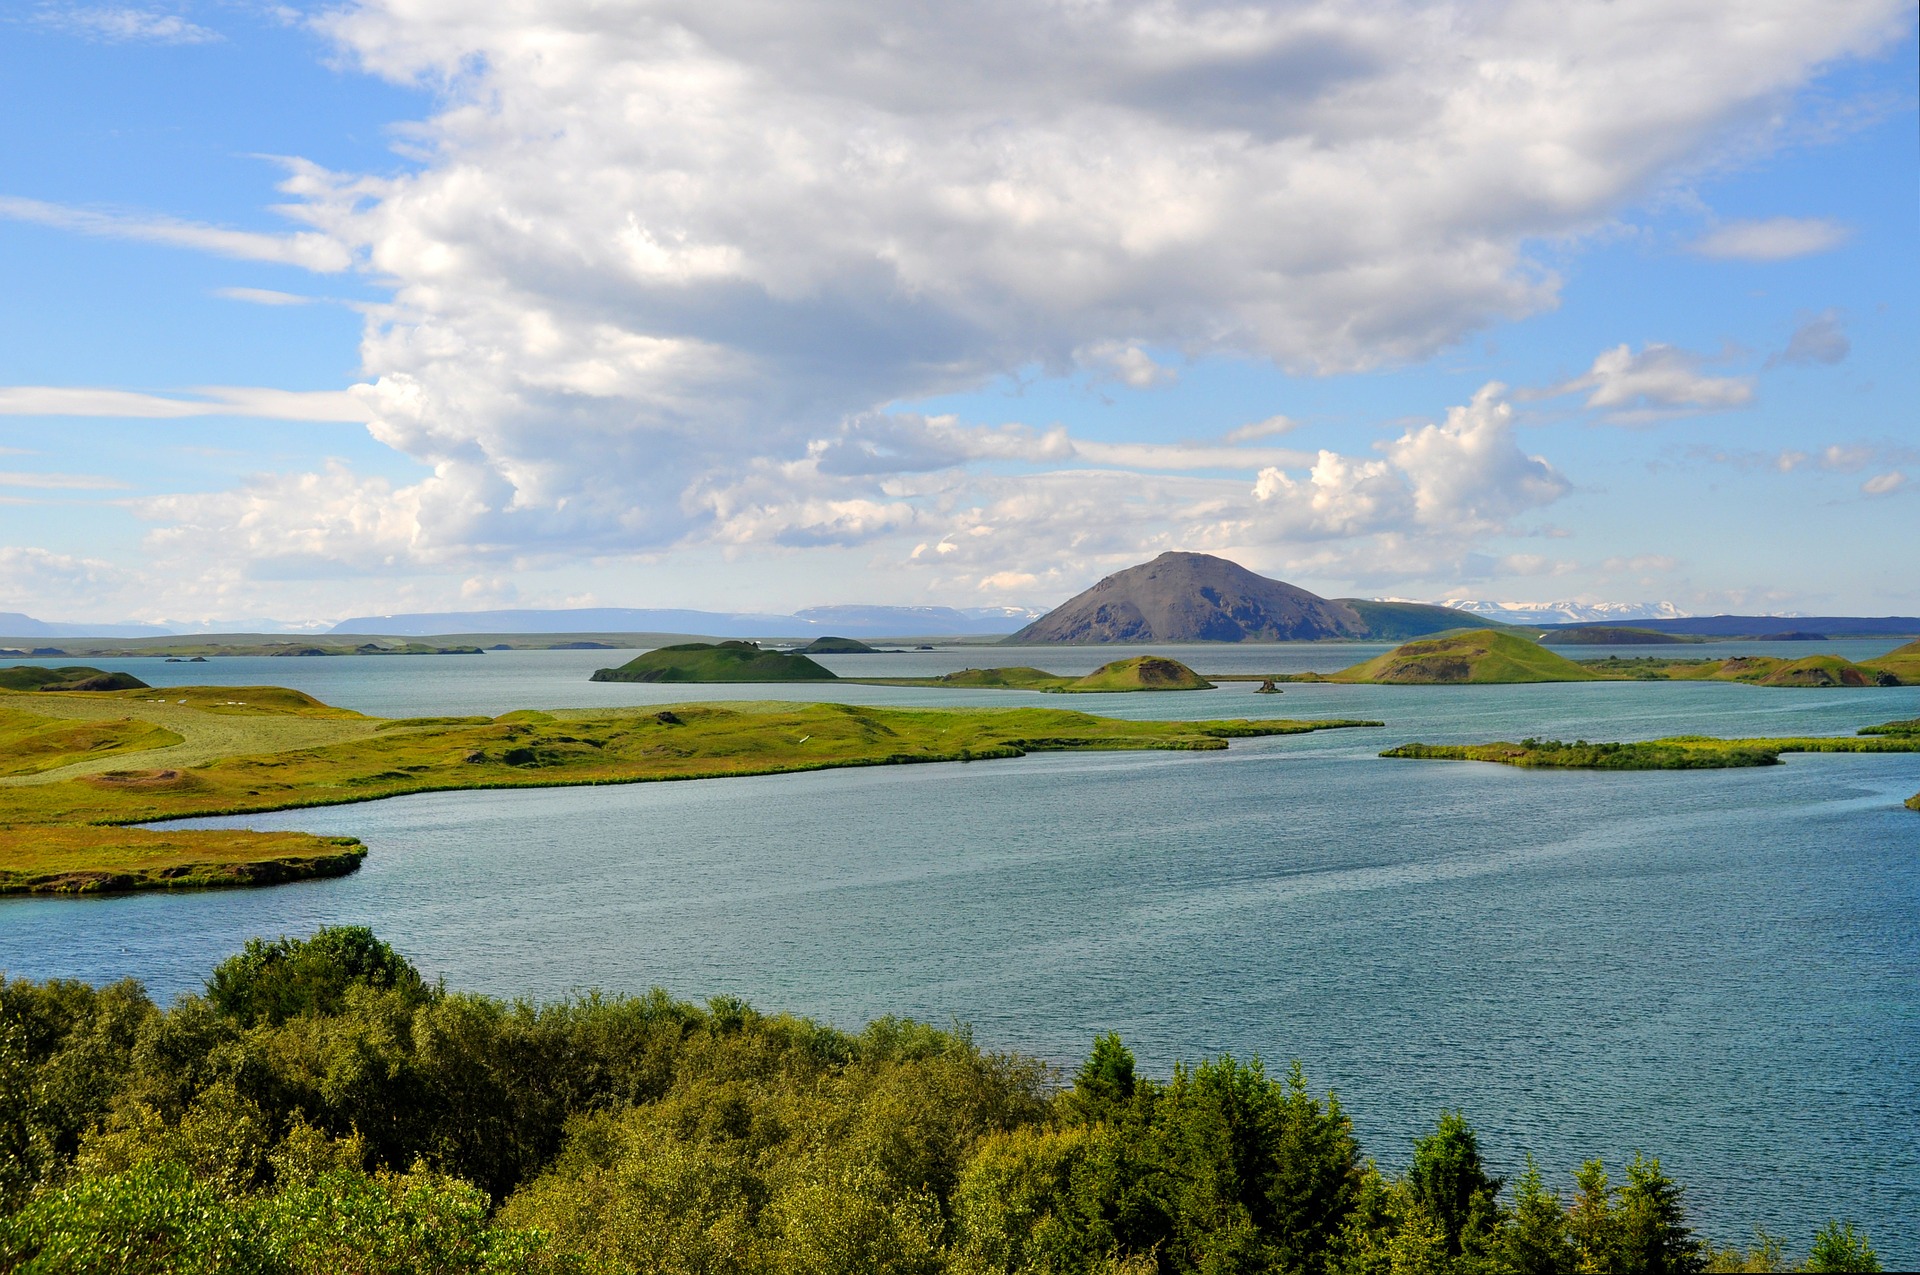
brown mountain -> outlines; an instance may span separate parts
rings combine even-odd
[[[1152,561],[1111,575],[1006,640],[1010,643],[1072,643],[1081,644],[1202,641],[1265,642],[1372,636],[1369,626],[1354,607],[1254,573],[1228,560],[1203,554],[1167,552]]]

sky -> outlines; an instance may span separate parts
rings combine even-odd
[[[1043,607],[1169,548],[1215,553],[1328,596],[1670,603],[1697,613],[1920,614],[1920,58],[1910,0],[1546,0],[1233,4],[1188,0],[698,0],[353,0],[333,6],[197,0],[140,7],[5,0],[0,13],[0,609],[54,619],[189,624],[503,607],[618,606],[773,611],[842,603]]]

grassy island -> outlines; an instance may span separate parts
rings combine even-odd
[[[1021,757],[1036,750],[1221,749],[1231,739],[1380,724],[1352,720],[1133,722],[1059,709],[884,709],[834,704],[746,703],[677,705],[671,708],[515,712],[498,717],[373,718],[327,705],[302,693],[275,687],[198,687],[151,691],[0,695],[0,742],[17,741],[0,781],[0,875],[13,889],[85,890],[261,883],[352,870],[361,851],[306,834],[142,829],[128,826],[166,819],[252,813],[348,803],[429,791],[604,784],[770,774],[840,767]]]
[[[1669,634],[1656,630],[1628,626],[1590,625],[1548,631],[1538,640],[1547,645],[1649,645],[1702,644],[1707,640],[1699,635],[1683,635]]]
[[[1406,744],[1382,752],[1386,758],[1491,762],[1527,768],[1627,770],[1717,769],[1775,765],[1785,753],[1920,753],[1920,724],[1912,720],[1865,727],[1853,736],[1728,739],[1705,736],[1679,736],[1634,743],[1539,740],[1463,745]]]
[[[597,670],[589,680],[600,682],[664,683],[779,683],[835,679],[835,674],[804,655],[765,650],[752,642],[730,641],[716,644],[690,643],[652,649],[622,666]]]
[[[930,678],[900,678],[848,679],[865,684],[953,689],[1010,689],[1062,693],[1099,693],[1214,689],[1214,684],[1180,662],[1160,657],[1146,656],[1113,661],[1082,677],[1055,675],[1029,666],[968,669]]]
[[[55,668],[33,665],[0,666],[0,691],[91,691],[141,689],[147,687],[147,683],[127,673],[111,673],[88,666],[70,666]]]
[[[1352,684],[1452,685],[1564,682],[1602,680],[1602,675],[1509,631],[1481,629],[1408,642],[1385,654],[1330,675],[1307,673],[1275,677],[1276,681],[1325,682]]]
[[[1754,1250],[1716,1249],[1690,1225],[1685,1188],[1639,1154],[1613,1174],[1596,1158],[1555,1187],[1533,1163],[1489,1164],[1464,1113],[1443,1110],[1404,1147],[1370,1156],[1336,1095],[1312,1091],[1298,1063],[1281,1073],[1223,1053],[1149,1076],[1117,1034],[1102,1035],[1065,1075],[1032,1056],[987,1050],[969,1033],[886,1016],[852,1032],[719,996],[707,1002],[590,993],[540,1005],[461,992],[431,981],[365,928],[334,928],[303,939],[254,940],[211,972],[204,992],[157,1007],[137,983],[0,982],[0,1270],[131,1275],[332,1275],[335,1271],[459,1275],[1186,1275],[1284,1271],[1323,1275],[1787,1270],[1782,1241],[1759,1232]],[[1878,1271],[1867,1234],[1836,1221],[1810,1235],[1805,1270]]]
[[[832,636],[824,636],[815,639],[793,653],[807,656],[818,655],[843,655],[880,653],[873,647],[856,639]]]

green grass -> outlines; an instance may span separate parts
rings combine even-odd
[[[1835,655],[1814,655],[1792,660],[1780,657],[1746,656],[1723,659],[1661,660],[1655,657],[1611,657],[1580,662],[1582,667],[1607,678],[1630,680],[1728,680],[1770,687],[1833,688],[1920,685],[1920,641],[1873,660],[1856,663]]]
[[[957,689],[1009,689],[1059,693],[1100,693],[1213,689],[1213,684],[1180,662],[1160,657],[1144,656],[1111,662],[1082,677],[1052,674],[1029,666],[968,669],[930,678],[872,678],[848,679],[862,684]]]
[[[1508,632],[1483,629],[1406,643],[1392,651],[1319,680],[1364,684],[1507,684],[1598,680],[1597,674],[1526,639]]]
[[[184,743],[183,736],[154,723],[130,718],[94,721],[76,721],[0,707],[0,776],[29,775],[63,767],[87,759],[114,756]]]
[[[650,651],[619,667],[595,671],[590,680],[601,682],[671,683],[777,683],[836,679],[833,673],[806,656],[765,650],[749,642],[729,642],[715,644],[693,643],[664,647]]]
[[[1351,720],[1130,722],[1061,709],[883,709],[833,704],[733,703],[616,710],[519,711],[496,718],[448,717],[386,721],[327,706],[297,691],[252,687],[0,698],[0,717],[20,739],[65,740],[42,750],[43,769],[0,779],[0,873],[38,881],[100,872],[120,887],[262,883],[317,869],[290,863],[323,857],[313,840],[236,842],[227,834],[170,829],[169,854],[137,872],[118,859],[87,860],[88,846],[119,854],[148,834],[125,830],[121,840],[87,841],[99,829],[180,817],[242,814],[356,802],[427,791],[629,783],[769,774],[839,767],[1018,757],[1036,751],[1116,749],[1222,749],[1230,739],[1380,724]],[[126,750],[144,744],[133,756],[105,755],[94,744]]]
[[[355,838],[317,836],[299,832],[257,832],[249,830],[153,831],[121,827],[58,827],[0,828],[0,894],[96,894],[148,889],[189,889],[268,884],[346,874],[359,867],[367,849]]]

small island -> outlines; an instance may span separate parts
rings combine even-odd
[[[808,656],[819,655],[840,655],[873,654],[879,653],[875,648],[856,639],[833,636],[824,636],[815,639],[803,647],[792,653]]]
[[[0,666],[0,691],[43,691],[47,692],[127,690],[148,688],[148,684],[129,674],[117,672],[112,673],[88,666],[70,666],[55,668],[34,665]]]
[[[833,672],[804,655],[767,650],[750,641],[729,641],[718,643],[685,643],[651,650],[619,667],[598,669],[589,680],[597,682],[661,683],[782,683],[835,680]]]
[[[1004,689],[1062,693],[1104,693],[1150,691],[1214,690],[1214,683],[1180,662],[1162,657],[1145,656],[1113,661],[1084,676],[1057,675],[1027,666],[968,669],[930,678],[870,678],[848,679],[862,684],[957,689]]]

